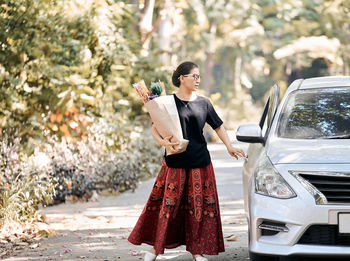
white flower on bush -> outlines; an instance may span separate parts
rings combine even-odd
[[[114,144],[114,140],[112,139],[107,139],[107,142],[108,146],[113,146]]]
[[[120,105],[129,106],[129,101],[124,99],[120,99],[118,102]]]
[[[140,132],[138,132],[132,131],[130,135],[131,140],[137,139],[140,138],[141,134],[140,136]]]
[[[79,126],[75,121],[71,121],[69,124],[69,126],[73,129],[77,128]]]
[[[45,153],[41,152],[36,152],[38,153],[33,154],[32,158],[33,164],[35,167],[40,169],[45,168],[51,164],[51,160]]]

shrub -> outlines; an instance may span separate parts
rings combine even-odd
[[[41,221],[39,210],[40,205],[46,205],[51,199],[54,194],[54,187],[49,177],[45,173],[41,172],[33,165],[33,161],[20,151],[21,146],[20,139],[16,138],[11,142],[8,136],[4,136],[0,144],[0,239],[6,239],[10,241],[17,238],[27,240],[35,236],[35,231],[39,233],[42,231],[26,224]],[[13,237],[14,233],[18,237]]]
[[[130,188],[135,188],[138,180],[156,174],[161,164],[162,151],[151,137],[149,127],[143,126],[137,121],[132,122],[121,114],[116,114],[98,118],[89,128],[89,133],[87,137],[75,143],[68,143],[64,139],[60,141],[57,137],[47,137],[48,142],[32,142],[31,146],[35,147],[33,154],[28,156],[20,150],[24,148],[17,137],[12,141],[8,136],[3,136],[0,149],[0,238],[11,235],[11,228],[17,231],[21,228],[24,235],[25,231],[21,225],[40,221],[39,207],[46,205],[65,201],[67,197],[72,196],[78,198],[89,198],[94,191],[121,192]]]
[[[98,191],[121,192],[127,189],[136,187],[136,182],[140,179],[154,175],[160,166],[162,154],[162,150],[151,137],[149,128],[142,125],[136,121],[132,122],[121,114],[106,115],[97,119],[89,128],[89,135],[84,139],[75,143],[68,143],[64,140],[60,141],[54,137],[48,137],[48,142],[34,152],[33,157],[39,157],[41,162],[47,162],[44,164],[52,168],[47,172],[54,181],[56,194],[55,197],[55,202],[62,202],[69,196],[73,196],[79,198],[85,197],[89,198],[94,190]]]

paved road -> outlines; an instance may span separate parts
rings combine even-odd
[[[134,193],[130,191],[114,197],[99,197],[98,202],[78,203],[69,203],[47,208],[43,211],[51,227],[57,231],[55,235],[41,241],[39,245],[35,245],[5,260],[93,260],[121,260],[125,261],[142,260],[143,251],[151,248],[147,245],[137,246],[131,245],[126,239],[137,220],[148,197],[154,182],[154,178],[140,184]],[[211,154],[216,176],[221,210],[226,251],[218,256],[208,256],[209,260],[225,261],[232,260],[249,260],[247,248],[247,227],[243,209],[241,173],[242,160],[238,161],[229,156],[222,144],[208,144]],[[191,255],[185,251],[185,247],[180,247],[175,249],[167,250],[164,255],[159,256],[156,260],[167,260],[188,261],[192,260]],[[227,239],[237,234],[238,238],[235,242]],[[246,145],[238,144],[242,147]]]

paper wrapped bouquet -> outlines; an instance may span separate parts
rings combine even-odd
[[[180,153],[186,150],[189,141],[183,138],[181,126],[179,117],[177,109],[173,95],[165,95],[165,89],[163,83],[152,83],[149,91],[143,80],[133,85],[136,90],[144,103],[145,107],[149,113],[155,127],[158,132],[162,138],[172,136],[171,142],[177,143],[179,144],[173,147]],[[166,155],[172,155],[168,150]]]

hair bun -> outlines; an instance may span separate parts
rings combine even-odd
[[[174,86],[178,87],[180,86],[180,82],[179,77],[180,77],[180,73],[175,70],[174,71],[172,77],[172,82]]]

